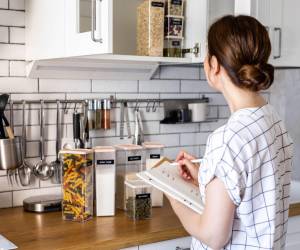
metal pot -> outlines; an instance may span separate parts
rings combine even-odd
[[[0,170],[4,170],[15,169],[21,165],[22,163],[22,149],[21,144],[22,138],[20,137],[16,137],[13,139],[0,139]]]

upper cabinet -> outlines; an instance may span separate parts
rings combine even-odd
[[[298,11],[300,8],[300,1],[292,0],[237,0],[236,5],[236,13],[252,15],[262,22],[268,29],[272,45],[272,52],[270,61],[274,66],[283,67],[300,67],[300,28],[299,23],[300,19]]]

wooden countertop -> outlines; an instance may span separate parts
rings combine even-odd
[[[135,223],[127,218],[123,211],[119,211],[115,217],[99,217],[85,223],[80,223],[67,221],[63,221],[60,212],[42,214],[38,214],[23,212],[23,208],[4,209],[0,209],[0,233],[6,237],[15,244],[22,250],[45,250],[49,249],[54,250],[65,250],[118,249],[145,244],[187,236],[188,235],[173,212],[168,202],[165,202],[164,208],[153,208],[153,219],[140,221]],[[300,215],[300,203],[290,205],[290,216]]]
[[[188,235],[172,210],[168,202],[165,202],[164,208],[153,208],[153,218],[149,220],[142,220],[135,223],[131,220],[127,218],[123,211],[118,211],[116,217],[99,217],[84,223],[65,221],[62,220],[61,212],[55,212],[43,214],[39,214],[24,212],[22,208],[0,209],[0,233],[14,243],[22,250],[63,250],[118,249],[145,244],[187,236]]]

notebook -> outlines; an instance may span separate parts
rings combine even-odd
[[[160,190],[178,201],[182,203],[196,212],[201,214],[204,208],[204,204],[201,199],[199,188],[191,183],[189,183],[182,179],[178,172],[177,166],[171,166],[169,162],[165,162],[149,170],[138,173],[137,176],[149,184]]]

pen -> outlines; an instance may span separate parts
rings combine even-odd
[[[200,163],[204,160],[202,159],[195,159],[190,161],[193,163]],[[176,162],[174,162],[169,165],[173,166],[177,166],[180,165]]]

